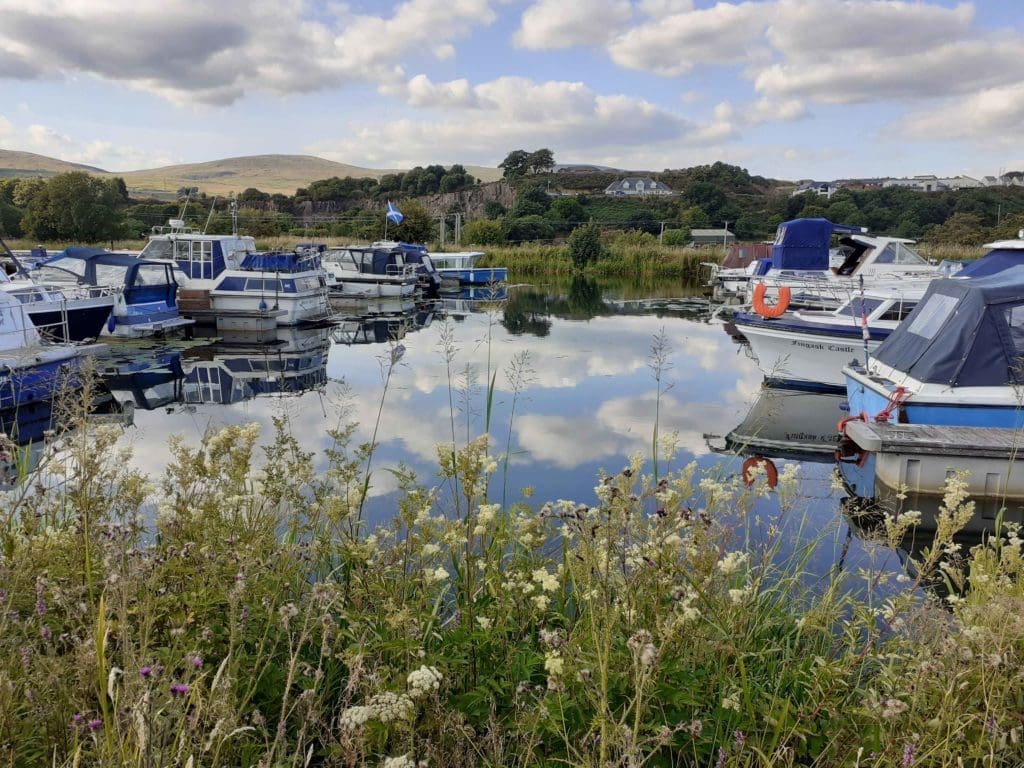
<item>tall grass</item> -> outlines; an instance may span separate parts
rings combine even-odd
[[[721,248],[688,249],[655,245],[610,246],[602,258],[586,266],[585,274],[596,277],[678,278],[693,279],[701,274],[703,262],[720,262],[724,255]],[[487,246],[485,256],[480,263],[484,266],[507,266],[514,275],[565,275],[573,273],[573,266],[567,247],[556,245],[525,245],[512,247]]]
[[[785,547],[785,533],[802,513],[801,487],[794,463],[782,470],[777,488],[677,463],[671,439],[654,436],[663,472],[651,476],[649,458],[639,455],[597,478],[592,499],[495,504],[487,490],[503,459],[485,435],[438,446],[439,478],[458,490],[459,502],[397,469],[401,492],[393,518],[371,532],[360,520],[370,446],[352,445],[353,425],[334,428],[323,464],[300,448],[284,417],[276,419],[274,440],[261,452],[255,425],[211,430],[196,446],[172,438],[164,476],[150,479],[132,469],[116,427],[89,421],[86,396],[73,409],[72,426],[48,437],[40,465],[4,496],[0,514],[0,748],[4,764],[22,766],[530,766],[893,766],[1018,765],[1024,758],[1020,663],[1024,648],[1024,544],[1014,527],[969,552],[957,552],[952,534],[974,511],[954,477],[932,547],[901,582],[884,586],[884,571],[844,574],[836,569],[809,586],[808,566],[816,541]],[[940,573],[956,587],[945,605],[919,588]],[[518,393],[529,385],[526,359],[510,361],[507,375]],[[906,512],[888,524],[892,543],[898,543],[918,518]],[[657,339],[651,359],[660,398],[668,368]],[[4,440],[0,453],[13,460],[20,449]],[[755,500],[768,498],[773,511],[753,513]]]

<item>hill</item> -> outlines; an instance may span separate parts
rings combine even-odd
[[[44,177],[72,171],[84,171],[97,174],[107,174],[101,169],[91,166],[69,162],[29,152],[0,149],[0,178],[11,177],[34,176]]]
[[[48,176],[77,169],[104,176],[122,176],[131,194],[138,196],[173,197],[179,188],[196,186],[209,195],[223,195],[253,187],[271,193],[294,194],[297,188],[307,186],[313,181],[335,177],[368,177],[377,179],[395,170],[371,169],[335,162],[314,156],[302,155],[257,155],[115,173],[96,168],[24,152],[0,150],[0,177],[23,176]],[[470,166],[466,170],[484,181],[492,181],[502,177],[499,169]]]

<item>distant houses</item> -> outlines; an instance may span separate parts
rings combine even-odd
[[[831,182],[820,182],[808,180],[801,182],[790,196],[794,196],[806,193],[813,193],[826,198],[831,198],[839,188],[838,184]]]
[[[629,195],[633,196],[656,195],[673,195],[673,190],[663,183],[647,177],[628,177],[616,181],[608,185],[604,191],[604,195],[618,196]]]

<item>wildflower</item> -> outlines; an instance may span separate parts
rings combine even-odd
[[[149,678],[153,672],[152,667],[148,666],[144,666],[139,669],[139,674],[144,678]]]
[[[736,749],[742,749],[745,744],[746,744],[747,738],[746,734],[740,730],[735,730],[733,734],[734,741],[733,744]]]
[[[718,570],[725,575],[730,575],[735,573],[748,561],[748,554],[738,551],[734,551],[726,554],[717,564]]]
[[[546,595],[540,594],[531,598],[532,601],[538,609],[542,611],[547,610],[550,604],[550,598]]]
[[[901,700],[893,698],[887,698],[883,703],[882,716],[888,719],[894,718],[906,711],[908,709],[908,705]]]
[[[545,669],[550,675],[555,676],[563,674],[564,670],[564,661],[560,654],[554,651],[550,651],[545,656]]]
[[[419,669],[409,673],[407,677],[407,682],[413,695],[417,696],[430,693],[439,689],[440,683],[443,678],[441,674],[436,668],[431,666],[422,665]]]
[[[901,764],[903,768],[909,768],[914,765],[915,753],[915,746],[913,742],[905,744],[902,762]]]
[[[745,588],[741,589],[729,589],[728,592],[730,600],[734,604],[741,604],[748,593],[748,589]]]
[[[413,699],[407,694],[398,694],[388,691],[371,697],[369,704],[373,713],[380,722],[385,723],[409,719],[416,708]]]
[[[87,724],[87,728],[92,731],[98,730],[102,725],[102,719],[91,719]]]
[[[394,757],[388,757],[384,759],[381,765],[381,768],[416,768],[416,763],[406,754]]]
[[[440,547],[436,544],[431,542],[423,545],[422,550],[422,555],[425,557],[430,557],[440,552]]]
[[[178,683],[170,685],[170,692],[173,697],[181,697],[186,696],[189,692],[190,688],[187,684]]]
[[[45,625],[43,625],[40,630],[40,634],[44,641],[49,642],[52,637],[52,633],[49,627]]]
[[[714,768],[724,768],[727,760],[727,756],[725,750],[720,746],[718,752],[718,757]]]
[[[74,713],[71,720],[73,726],[77,726],[81,725],[82,721],[83,721],[84,717],[81,713]]]
[[[493,623],[491,619],[487,617],[481,616],[476,617],[476,621],[480,628],[486,630],[490,629]]]
[[[366,706],[354,706],[344,710],[339,717],[339,722],[342,728],[346,730],[353,730],[363,725],[371,719],[373,715],[373,708]]]
[[[197,655],[192,658],[192,665],[197,669],[201,668],[203,664],[203,659]]]
[[[443,566],[439,566],[433,570],[428,568],[424,570],[424,577],[428,583],[445,581],[450,577],[448,572]]]
[[[486,525],[493,521],[500,508],[500,504],[481,504],[479,508],[478,517],[478,522],[481,524]]]
[[[740,711],[740,704],[734,693],[722,698],[721,705],[722,708],[728,710]]]
[[[693,719],[686,727],[687,730],[693,738],[697,738],[701,735],[703,728],[703,721],[698,719]]]

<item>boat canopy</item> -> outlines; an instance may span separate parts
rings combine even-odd
[[[829,270],[829,251],[832,234],[864,234],[867,230],[862,227],[834,223],[824,218],[802,218],[784,222],[778,226],[772,252],[772,268],[782,270]]]
[[[57,270],[74,276],[77,282],[93,286],[155,286],[176,285],[172,270],[163,262],[141,259],[131,255],[114,253],[96,247],[72,246],[41,263],[37,268],[44,276],[49,269]]]
[[[997,248],[976,261],[965,266],[957,273],[957,277],[965,277],[976,278],[989,276],[1017,266],[1024,265],[1024,249]]]
[[[952,386],[1002,386],[1013,383],[1024,383],[1024,266],[1018,265],[993,275],[971,279],[947,278],[932,281],[925,295],[915,309],[879,347],[874,355],[877,360],[924,383],[944,384]]]
[[[270,252],[268,253],[255,253],[247,254],[243,259],[240,266],[241,270],[254,271],[290,273],[312,271],[320,269],[320,258],[318,253],[304,252]]]

